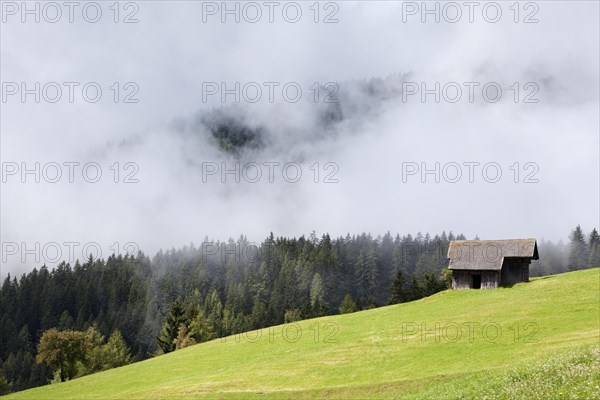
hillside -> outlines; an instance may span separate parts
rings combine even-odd
[[[128,366],[53,385],[37,388],[7,396],[7,399],[76,399],[143,398],[164,399],[198,397],[220,398],[309,397],[430,397],[437,386],[450,388],[445,393],[458,397],[463,386],[466,393],[472,393],[490,377],[509,375],[515,366],[524,366],[543,361],[553,354],[564,354],[575,347],[589,355],[589,348],[581,345],[597,345],[600,340],[600,269],[587,270],[540,278],[513,287],[486,291],[445,291],[417,301],[344,315],[319,318],[215,340]],[[588,364],[597,369],[593,358]],[[598,374],[592,376],[597,385]],[[420,335],[423,327],[428,334]]]

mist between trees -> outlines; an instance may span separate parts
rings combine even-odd
[[[0,290],[0,392],[16,391],[49,383],[53,379],[66,379],[129,362],[134,362],[208,340],[308,318],[350,312],[418,299],[446,289],[449,283],[446,254],[450,240],[465,240],[466,236],[443,232],[433,237],[429,234],[373,236],[365,233],[332,239],[327,233],[318,238],[314,232],[307,237],[293,238],[275,237],[272,233],[260,244],[250,242],[242,235],[237,241],[213,242],[207,239],[199,246],[193,245],[159,252],[151,258],[140,251],[137,255],[113,255],[105,259],[90,259],[70,265],[64,262],[51,269],[44,265],[18,278],[7,276]],[[578,225],[571,233],[569,245],[541,240],[538,244],[540,260],[531,264],[531,276],[542,275],[600,266],[600,237],[595,229],[587,236]],[[80,351],[70,366],[59,366],[43,355],[48,348],[70,338],[78,342]]]

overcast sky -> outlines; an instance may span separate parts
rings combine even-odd
[[[121,3],[117,16],[111,2],[78,3],[69,22],[69,9],[37,3],[39,15],[23,13],[21,2],[2,2],[1,49],[1,143],[2,175],[1,208],[2,275],[9,271],[20,272],[52,261],[57,242],[65,260],[71,248],[79,259],[84,245],[97,242],[106,258],[116,242],[121,252],[130,241],[146,253],[203,241],[204,237],[223,240],[243,234],[253,241],[262,241],[271,231],[276,235],[324,234],[440,233],[444,230],[484,239],[519,238],[567,239],[568,232],[579,223],[587,233],[599,222],[599,2],[543,1],[511,8],[513,2],[481,3],[470,10],[464,3],[427,3],[441,14],[424,14],[420,2],[321,2],[318,9],[310,2],[263,4],[227,3],[230,10],[239,7],[239,24],[233,14],[221,14],[221,3],[147,1]],[[222,152],[200,122],[217,111],[260,133],[262,146],[233,155]],[[220,176],[223,165],[233,170],[237,162],[242,173],[238,184],[232,174]],[[103,174],[95,184],[85,180],[81,168],[88,163],[87,180],[94,181],[96,165]],[[22,168],[34,169],[40,162],[40,183],[34,174],[22,175]],[[222,103],[220,83],[233,90]],[[62,177],[55,184],[56,165],[61,166]],[[263,91],[260,101],[253,102],[258,86]],[[239,104],[235,100],[236,81],[240,84]],[[262,176],[256,180],[256,164],[261,166]],[[73,182],[69,182],[69,164],[74,169]],[[93,24],[98,6],[103,14]],[[103,91],[94,104],[97,86]],[[323,103],[327,95],[338,103]],[[59,86],[63,97],[54,102]],[[422,175],[423,167],[434,172]],[[303,175],[294,183],[297,170]]]

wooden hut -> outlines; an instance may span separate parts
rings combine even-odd
[[[521,282],[529,282],[529,265],[532,260],[539,260],[536,239],[512,239],[510,240],[465,240],[451,241],[448,250],[449,268],[452,272],[452,289],[490,289]]]

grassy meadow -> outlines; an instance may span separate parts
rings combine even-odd
[[[7,399],[110,399],[252,398],[378,398],[423,399],[439,398],[458,399],[575,399],[600,398],[600,268],[533,279],[529,282],[494,290],[445,291],[417,301],[348,314],[307,320],[214,340],[141,362],[62,383],[45,386],[9,395]]]

